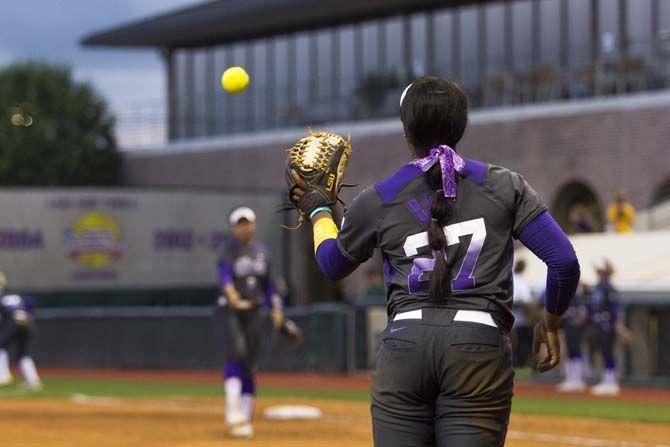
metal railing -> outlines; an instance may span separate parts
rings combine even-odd
[[[152,99],[146,101],[130,103],[114,109],[116,121],[116,134],[117,144],[123,149],[129,149],[160,145],[166,143],[168,134],[167,129],[167,110],[165,100],[159,99]]]

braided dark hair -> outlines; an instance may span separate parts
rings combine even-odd
[[[425,157],[431,149],[441,145],[446,145],[454,149],[464,134],[468,118],[468,99],[466,94],[456,83],[433,76],[426,76],[415,81],[407,91],[401,105],[401,118],[407,140],[418,157]],[[445,300],[452,293],[451,282],[451,266],[447,260],[446,254],[448,243],[444,228],[453,216],[455,211],[455,200],[444,196],[441,171],[439,163],[433,166],[427,173],[427,179],[433,191],[430,212],[431,219],[428,235],[429,244],[435,256],[435,265],[432,275],[429,292],[431,299],[438,302]]]

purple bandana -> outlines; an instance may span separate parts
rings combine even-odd
[[[455,172],[462,173],[465,167],[465,161],[453,149],[445,145],[441,145],[436,148],[431,149],[428,156],[413,161],[410,163],[425,172],[429,171],[439,160],[441,169],[443,189],[445,197],[456,197],[457,190],[456,185]]]

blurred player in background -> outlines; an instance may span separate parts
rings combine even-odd
[[[581,282],[576,294],[564,316],[562,328],[564,333],[567,351],[567,362],[565,366],[565,380],[558,385],[559,392],[580,392],[586,390],[586,384],[584,380],[585,372],[585,360],[582,351],[582,344],[584,340],[589,321],[589,306],[590,288],[585,284]]]
[[[372,411],[374,445],[383,447],[430,446],[504,446],[512,399],[513,375],[511,345],[508,334],[512,327],[512,238],[518,238],[548,265],[547,295],[543,317],[535,329],[534,352],[538,354],[542,343],[547,345],[549,355],[538,364],[539,372],[549,371],[559,363],[560,348],[558,330],[561,316],[569,306],[579,280],[579,265],[571,243],[549,213],[538,194],[519,175],[506,169],[463,158],[453,150],[463,136],[468,120],[468,98],[462,89],[453,82],[430,76],[417,79],[402,93],[401,117],[409,150],[415,159],[392,176],[362,191],[349,207],[339,232],[325,203],[313,201],[312,189],[294,170],[290,198],[312,220],[317,261],[328,278],[341,279],[371,257],[375,248],[380,248],[386,267],[389,324],[382,334],[372,383]]]
[[[224,245],[218,267],[222,295],[219,299],[216,315],[222,330],[224,347],[226,352],[226,362],[224,376],[224,385],[226,397],[226,421],[231,427],[230,434],[236,437],[253,437],[253,427],[251,423],[254,411],[255,393],[254,373],[261,345],[265,336],[266,323],[269,309],[274,329],[281,330],[284,325],[284,319],[282,309],[282,300],[276,289],[271,277],[269,254],[267,248],[254,240],[256,217],[254,211],[247,207],[240,207],[233,210],[228,218],[232,233]]]
[[[526,265],[525,260],[521,259],[515,263],[513,274],[513,282],[514,286],[513,303],[512,311],[514,315],[514,333],[515,337],[514,366],[518,368],[528,366],[531,359],[533,332],[533,328],[538,318],[538,314],[541,314],[541,308],[534,298],[530,287],[524,276]]]
[[[604,258],[600,258],[593,264],[599,279],[599,283],[594,288],[589,302],[592,336],[597,350],[602,356],[604,367],[601,381],[590,390],[593,395],[618,395],[620,391],[615,354],[615,348],[618,325],[618,293],[611,281],[614,271],[610,262]]]
[[[30,345],[35,333],[35,325],[33,313],[33,306],[31,301],[14,294],[4,294],[7,286],[7,280],[4,274],[0,272],[0,385],[6,385],[12,382],[12,378],[9,366],[9,351],[12,346],[15,350],[15,355],[19,369],[25,381],[24,386],[27,390],[40,391],[42,385],[33,360],[30,354]]]

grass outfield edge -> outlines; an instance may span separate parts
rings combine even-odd
[[[78,394],[100,397],[152,398],[167,398],[179,396],[205,398],[223,398],[223,385],[192,383],[177,383],[144,381],[48,378],[45,382],[45,390],[35,393],[23,392],[16,385],[0,388],[0,398],[32,399],[59,398],[66,399]],[[670,424],[670,412],[665,404],[623,402],[609,399],[561,399],[538,397],[514,397],[512,413],[542,415],[551,415],[569,417],[586,417],[598,419]],[[264,387],[259,390],[259,398],[281,398],[320,399],[362,402],[369,402],[369,391],[319,390],[302,390],[277,387],[273,388]]]

